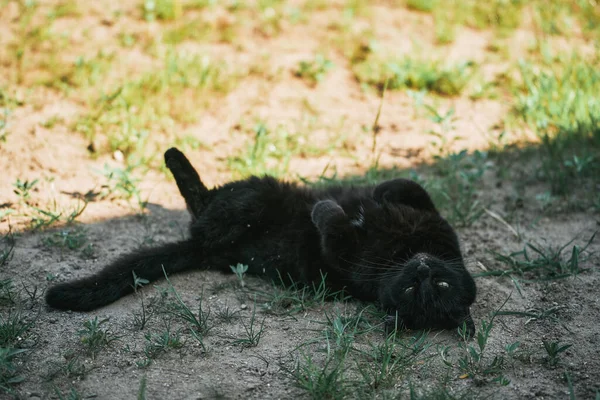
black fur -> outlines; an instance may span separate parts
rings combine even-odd
[[[398,316],[397,326],[416,329],[425,328],[444,329],[466,324],[470,335],[475,331],[469,308],[475,299],[476,289],[473,279],[465,269],[457,237],[450,225],[440,216],[426,191],[415,182],[403,179],[387,181],[377,186],[309,188],[279,181],[271,177],[252,177],[209,190],[202,183],[197,173],[183,154],[173,147],[165,153],[166,164],[171,171],[192,215],[189,239],[121,257],[95,275],[76,281],[57,285],[47,290],[46,301],[52,308],[82,311],[91,310],[108,304],[133,291],[133,271],[138,277],[153,281],[163,276],[163,267],[168,274],[190,269],[216,269],[230,273],[230,265],[248,264],[248,273],[276,280],[281,276],[307,283],[320,281],[322,273],[326,275],[327,286],[335,290],[344,289],[355,298],[379,303],[389,314]]]

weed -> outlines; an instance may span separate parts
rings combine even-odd
[[[2,279],[0,282],[0,304],[15,304],[16,300],[16,295],[14,292],[14,288],[13,283],[11,279]]]
[[[334,66],[334,63],[326,58],[322,54],[317,54],[313,60],[307,61],[300,61],[298,67],[294,73],[298,77],[307,80],[310,85],[315,85],[321,82],[324,78],[327,72],[331,70]]]
[[[364,61],[355,65],[353,69],[356,78],[359,82],[368,84],[382,90],[388,81],[387,88],[391,90],[405,89],[426,90],[440,95],[451,96],[459,95],[473,76],[475,63],[467,62],[448,67],[441,66],[439,62],[406,58],[399,60],[393,60],[378,59],[371,56]]]
[[[176,301],[167,305],[165,311],[188,324],[188,326],[192,335],[200,344],[205,351],[206,349],[204,345],[203,338],[212,328],[209,322],[210,310],[203,309],[202,300],[203,302],[201,295],[198,302],[198,312],[196,314],[187,306],[173,286],[163,268],[164,275],[170,290],[175,297]]]
[[[489,321],[482,318],[480,326],[475,336],[475,344],[470,344],[470,336],[465,322],[457,331],[463,340],[458,345],[461,355],[457,360],[457,366],[462,379],[469,378],[474,379],[480,382],[485,382],[490,380],[504,386],[509,384],[510,380],[502,374],[505,367],[505,356],[497,353],[492,359],[487,347],[491,332],[494,326],[494,321],[499,312],[510,298],[510,295],[499,308],[491,314]],[[438,353],[443,363],[450,368],[454,368],[454,364],[448,355],[449,347],[445,346],[438,346]],[[512,357],[519,345],[518,341],[505,346],[506,352]]]
[[[563,374],[564,379],[567,383],[569,392],[569,400],[576,400],[576,397],[574,388],[570,373],[566,370]],[[596,391],[596,395],[595,397],[597,400],[600,396],[600,392]]]
[[[61,249],[61,250],[65,249],[74,250],[78,249],[85,245],[87,241],[87,237],[84,230],[80,228],[72,228],[58,231],[51,234],[42,239],[42,241],[46,246],[51,247],[57,247]]]
[[[169,324],[167,322],[165,328],[161,333],[147,333],[144,335],[146,342],[144,353],[147,359],[143,363],[137,365],[143,367],[149,365],[149,360],[155,359],[158,355],[163,353],[169,349],[175,349],[183,347],[183,343],[179,331],[173,333]]]
[[[235,345],[241,345],[245,347],[256,347],[264,333],[264,326],[265,318],[263,318],[259,325],[256,320],[256,301],[253,307],[251,316],[248,323],[242,323],[245,331],[246,336],[244,337],[235,339],[232,343]]]
[[[282,127],[272,132],[264,123],[258,123],[254,129],[254,143],[248,147],[246,154],[239,156],[235,156],[228,159],[230,168],[242,177],[250,175],[262,175],[267,174],[277,176],[281,176],[287,172],[293,149],[297,146],[297,138],[286,129]]]
[[[20,200],[26,204],[31,197],[31,190],[32,192],[39,181],[39,179],[35,179],[32,181],[27,180],[21,181],[18,177],[16,181],[13,185],[16,188],[12,191],[20,198]]]
[[[79,393],[79,392],[76,388],[72,387],[69,390],[66,394],[61,391],[56,387],[55,386],[54,391],[54,392],[56,396],[59,400],[82,400],[86,397]]]
[[[398,331],[394,331],[381,343],[375,345],[370,343],[371,349],[367,352],[362,353],[368,357],[364,362],[357,365],[358,370],[361,374],[365,383],[367,383],[372,389],[385,388],[395,385],[400,376],[407,374],[407,370],[418,361],[419,358],[429,346],[427,342],[427,332],[422,332],[406,340],[398,337]]]
[[[85,367],[85,363],[81,361],[79,355],[76,353],[71,353],[71,352],[64,355],[64,363],[59,364],[57,363],[52,363],[54,364],[51,371],[47,375],[45,378],[48,380],[54,379],[57,375],[61,375],[67,378],[83,378],[89,370]]]
[[[327,349],[327,353],[334,353],[343,358],[353,347],[355,340],[358,335],[364,334],[372,329],[368,322],[362,315],[364,310],[360,310],[357,314],[349,316],[338,313],[334,313],[333,315],[325,314],[327,320],[323,322],[327,327],[323,332],[325,337]]]
[[[486,348],[493,325],[496,314],[495,312],[489,322],[482,319],[480,328],[477,332],[476,337],[476,346],[468,344],[468,337],[465,324],[459,329],[459,333],[463,339],[459,346],[463,352],[463,356],[458,359],[458,367],[464,377],[485,379],[491,376],[493,381],[503,385],[508,385],[511,381],[503,375],[502,372],[505,366],[505,358],[501,355],[495,355],[491,361],[486,357]],[[507,348],[514,349],[519,345],[514,343]],[[448,364],[442,355],[442,359]]]
[[[426,180],[413,173],[411,178],[422,183],[431,194],[435,204],[443,211],[446,217],[451,223],[461,226],[469,226],[478,219],[485,212],[479,200],[479,195],[484,174],[488,167],[486,153],[477,151],[470,154],[465,150],[456,153],[449,153],[444,156],[435,156],[438,160],[436,168],[439,175]]]
[[[207,94],[226,93],[234,87],[237,81],[236,74],[224,62],[214,61],[208,56],[192,56],[169,50],[162,58],[165,64],[159,68],[141,74],[138,80],[123,83],[109,92],[101,95],[95,103],[95,108],[80,115],[73,128],[93,141],[99,132],[107,138],[108,146],[99,150],[113,152],[119,149],[125,156],[129,165],[134,161],[147,163],[145,146],[149,140],[150,132],[171,132],[175,122],[194,122],[200,108],[203,104],[208,106]]]
[[[147,379],[146,375],[143,375],[140,381],[140,383],[138,391],[137,400],[145,400],[146,398]]]
[[[77,17],[81,15],[76,2],[72,0],[67,0],[59,2],[56,6],[55,5],[47,15],[50,20],[66,17]]]
[[[310,354],[302,353],[296,363],[294,370],[290,372],[294,380],[295,385],[304,390],[312,399],[341,399],[345,398],[349,390],[346,380],[345,374],[347,369],[344,364],[344,359],[337,358],[332,356],[327,356],[323,366],[318,365]]]
[[[78,331],[81,343],[85,346],[94,359],[101,349],[103,349],[114,341],[119,339],[113,334],[101,326],[110,320],[108,319],[98,320],[98,316],[93,319],[89,319],[83,323],[83,328]]]
[[[572,344],[562,344],[558,341],[554,342],[555,341],[549,341],[543,340],[542,342],[545,350],[547,354],[546,362],[549,366],[554,367],[560,362],[560,353],[564,352],[572,346]]]
[[[147,201],[142,199],[142,195],[138,187],[141,178],[134,177],[133,173],[136,168],[135,166],[128,166],[124,169],[116,167],[114,168],[105,164],[103,174],[108,182],[102,186],[102,190],[100,194],[100,198],[112,197],[119,198],[123,198],[131,203],[132,199],[136,201],[138,209],[143,213],[147,205]]]
[[[438,4],[438,0],[407,0],[406,4],[409,9],[412,9],[417,11],[428,12],[433,11],[433,10]]]
[[[243,289],[245,286],[244,276],[248,269],[248,265],[238,263],[236,266],[230,266],[230,268],[235,275],[236,275],[239,280],[240,285]]]
[[[494,28],[504,35],[518,27],[521,21],[521,9],[526,2],[519,0],[494,0],[483,3],[471,0],[458,0],[449,2],[437,0],[408,0],[406,3],[407,7],[414,10],[424,12],[433,12],[435,19],[435,23],[436,33],[442,30],[454,30],[455,25],[464,25],[478,29]]]
[[[11,347],[21,340],[22,338],[34,324],[26,320],[26,319],[20,311],[11,311],[4,315],[0,314],[0,347]]]
[[[181,17],[182,11],[182,1],[178,0],[143,0],[142,10],[144,19],[149,22],[156,20],[175,20]]]
[[[555,58],[558,62],[547,61],[541,68],[523,61],[519,65],[522,81],[516,93],[514,112],[533,128],[540,138],[543,158],[539,178],[550,182],[553,192],[557,194],[567,194],[573,184],[579,182],[585,177],[598,176],[596,149],[600,144],[600,102],[595,94],[600,90],[600,73],[595,66],[595,61],[587,61],[575,55],[569,56],[560,55]]]
[[[228,323],[233,321],[234,320],[239,318],[239,311],[237,310],[233,310],[228,306],[223,307],[225,308],[219,309],[215,312],[215,317],[224,322]]]
[[[554,306],[547,309],[543,309],[533,308],[523,311],[509,310],[504,311],[502,310],[497,312],[497,315],[513,316],[517,317],[526,318],[525,325],[529,324],[531,322],[544,320],[549,319],[554,322],[558,321],[557,313],[561,310],[565,308],[565,306]]]
[[[4,267],[8,262],[12,258],[16,241],[13,233],[9,230],[10,231],[3,235],[2,240],[2,248],[0,251],[0,268]]]
[[[133,321],[135,329],[143,330],[145,327],[151,315],[148,311],[146,307],[143,294],[141,296],[141,314],[133,313]],[[149,283],[148,280],[137,276],[133,270],[132,274],[133,274],[134,285],[133,285],[135,293],[137,293],[138,289]]]
[[[263,309],[270,314],[281,315],[289,315],[304,311],[316,305],[322,305],[328,300],[336,299],[343,300],[344,298],[341,292],[332,292],[326,284],[326,274],[322,274],[318,284],[314,282],[309,286],[299,282],[295,282],[290,276],[286,280],[279,274],[278,281],[272,282],[272,286],[269,291],[264,291],[253,289],[252,292],[262,305]]]
[[[11,386],[23,381],[24,377],[17,374],[17,368],[13,362],[14,357],[26,351],[25,349],[13,349],[3,345],[0,348],[0,391],[10,394],[14,393]]]
[[[583,255],[589,246],[595,238],[596,234],[595,232],[583,247],[574,245],[569,253],[568,259],[563,254],[564,250],[573,243],[574,239],[559,247],[542,247],[527,243],[523,250],[505,255],[496,252],[492,252],[496,259],[509,267],[508,269],[500,270],[489,270],[476,276],[510,276],[514,275],[528,279],[532,281],[544,281],[562,279],[577,275],[585,270],[580,267],[580,263],[586,259]]]

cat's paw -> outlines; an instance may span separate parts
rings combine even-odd
[[[337,217],[347,217],[341,206],[332,200],[321,200],[314,205],[312,209],[311,216],[312,221],[315,226],[322,232],[328,222]]]

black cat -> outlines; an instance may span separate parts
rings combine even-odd
[[[121,257],[96,274],[83,279],[54,286],[47,291],[46,301],[52,308],[82,311],[91,310],[109,304],[134,291],[133,275],[153,281],[163,277],[163,268],[169,274],[191,269],[216,269],[231,273],[230,266],[240,263],[248,265],[248,273],[276,280],[285,276],[296,282],[317,283],[326,275],[326,284],[333,290],[344,290],[357,299],[378,302],[391,315],[397,316],[397,326],[415,329],[448,329],[465,324],[470,335],[475,331],[469,308],[475,299],[476,289],[473,279],[465,268],[456,234],[447,221],[440,216],[426,191],[418,183],[404,179],[395,179],[376,186],[309,188],[279,181],[271,177],[252,177],[209,190],[203,184],[194,168],[179,150],[172,148],[165,153],[166,166],[171,170],[192,217],[189,239],[155,248],[146,249]]]

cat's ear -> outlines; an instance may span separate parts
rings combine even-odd
[[[411,180],[400,178],[384,182],[375,187],[373,194],[374,200],[380,204],[384,202],[407,205],[416,209],[431,211],[437,211],[429,195],[421,185]]]

